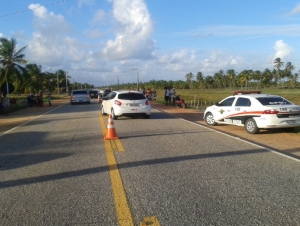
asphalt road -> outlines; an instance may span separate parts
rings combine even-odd
[[[201,225],[300,225],[300,165],[298,160],[291,159],[243,141],[211,130],[194,123],[179,119],[154,109],[150,120],[140,119],[120,118],[114,121],[115,128],[125,151],[113,151],[117,166],[108,165],[108,150],[102,134],[101,119],[107,124],[107,117],[100,116],[99,104],[94,99],[91,105],[64,105],[13,130],[0,136],[0,158],[0,225],[140,225],[144,218],[151,216],[158,220],[160,225],[178,225],[182,226]],[[112,191],[114,179],[111,175],[112,171],[120,173],[121,179],[120,183],[124,190],[132,218],[133,224],[125,219],[120,219],[116,209],[120,208],[116,194]]]

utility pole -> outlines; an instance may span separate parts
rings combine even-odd
[[[57,77],[57,93],[59,96],[59,86],[58,73],[56,73]]]
[[[68,95],[68,86],[67,81],[68,75],[67,77],[68,72],[65,72],[66,76],[66,92]]]
[[[137,82],[137,91],[139,91],[139,81],[138,68],[134,68],[130,70],[136,70]]]
[[[116,79],[117,82],[118,88],[119,91],[119,77],[117,77],[117,81]]]

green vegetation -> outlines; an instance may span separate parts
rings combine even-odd
[[[0,85],[9,83],[13,85],[15,94],[34,93],[44,92],[45,90],[49,90],[51,92],[62,93],[66,93],[72,89],[81,89],[79,88],[89,89],[94,88],[94,86],[86,83],[84,84],[78,83],[70,84],[70,76],[68,76],[66,72],[60,69],[53,73],[49,72],[43,72],[42,67],[37,65],[33,63],[28,63],[26,59],[24,53],[27,46],[23,47],[19,50],[15,49],[17,45],[15,39],[8,39],[2,37],[0,40]]]
[[[239,89],[232,90],[230,89],[221,89],[223,90],[215,89],[206,90],[194,89],[193,90],[187,89],[177,89],[175,94],[180,95],[189,105],[192,102],[197,104],[197,103],[201,104],[206,103],[206,105],[209,105],[213,103],[218,102],[230,95],[232,95],[234,90],[241,90]],[[278,89],[274,88],[270,89],[268,88],[264,88],[266,89],[261,89],[262,93],[269,94],[273,94],[282,96],[287,99],[293,103],[297,105],[300,105],[300,89]],[[158,100],[159,102],[163,103],[164,101],[164,89],[159,89],[161,90],[157,90]]]

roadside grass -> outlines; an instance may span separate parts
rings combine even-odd
[[[221,89],[223,90],[217,89],[204,90],[196,89],[192,90],[188,89],[176,89],[176,95],[180,95],[181,98],[185,99],[185,100],[188,105],[188,106],[195,105],[200,104],[208,106],[220,101],[230,95],[233,95],[233,91],[242,90],[237,88],[238,89]],[[300,105],[300,89],[276,89],[272,88],[266,89],[268,88],[264,89],[260,89],[262,93],[269,94],[279,95],[285,98],[293,103],[297,105]],[[158,102],[160,103],[164,103],[164,90],[157,90]]]

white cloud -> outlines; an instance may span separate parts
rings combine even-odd
[[[35,31],[32,35],[31,40],[27,44],[28,47],[26,57],[32,62],[39,64],[44,64],[50,66],[60,66],[68,56],[72,56],[71,61],[78,61],[83,57],[81,52],[74,49],[74,45],[72,45],[75,41],[65,37],[68,32],[72,31],[72,27],[65,21],[64,17],[60,15],[56,15],[51,12],[49,13],[46,8],[38,4],[31,4],[29,7],[32,11],[35,17],[33,21],[33,24]]]
[[[97,10],[97,12],[95,14],[93,20],[92,18],[92,23],[95,23],[104,21],[106,14],[103,10]]]
[[[287,14],[290,15],[295,15],[300,13],[300,3],[299,3]]]
[[[293,54],[294,50],[290,47],[282,40],[277,40],[275,43],[274,47],[273,47],[276,51],[274,58],[275,57],[274,59],[279,57],[279,58],[283,59],[285,58],[287,59]]]
[[[206,27],[199,29],[186,32],[179,33],[179,34],[186,35],[190,35],[195,36],[201,38],[205,37],[218,36],[224,37],[247,36],[257,36],[259,37],[267,35],[273,35],[296,36],[300,36],[300,25],[298,24],[290,24],[290,25],[268,26],[242,26],[226,25]]]
[[[115,40],[108,40],[105,47],[102,52],[104,59],[108,60],[108,61],[112,60],[137,59],[150,59],[154,57],[153,53],[155,46],[155,41],[150,38],[150,36],[153,31],[153,27],[152,23],[151,18],[146,5],[143,0],[112,0],[113,4],[113,14],[114,18],[119,25],[115,33],[116,35]]]

